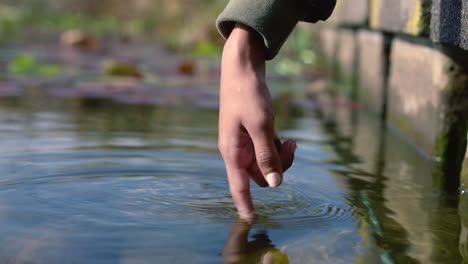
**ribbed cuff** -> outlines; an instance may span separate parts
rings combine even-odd
[[[219,16],[216,22],[217,27],[222,36],[227,39],[234,27],[236,23],[240,23],[250,27],[258,32],[263,38],[266,49],[266,60],[270,60],[274,58],[300,19],[304,17],[304,6],[303,1],[297,0],[230,0],[223,12]]]

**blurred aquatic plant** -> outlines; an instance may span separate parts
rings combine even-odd
[[[45,29],[62,31],[72,29],[77,29],[96,34],[103,35],[118,33],[123,26],[123,22],[112,16],[105,16],[99,17],[82,14],[58,13],[48,13],[39,18],[37,16],[33,19],[38,21],[38,25]]]
[[[4,39],[8,37],[13,37],[11,36],[15,34],[18,29],[22,21],[23,15],[23,13],[17,8],[12,7],[4,4],[0,4],[0,39]]]
[[[8,66],[8,70],[10,74],[17,75],[34,75],[49,76],[53,76],[59,74],[61,70],[60,66],[55,64],[41,64],[37,62],[35,58],[31,55],[25,54],[21,54],[11,61],[9,62]]]
[[[281,58],[276,65],[275,69],[278,74],[285,75],[299,75],[303,71],[304,65],[300,62],[299,61],[288,58]]]
[[[215,55],[220,53],[221,51],[220,46],[212,41],[206,40],[197,44],[195,48],[195,52],[200,55]]]
[[[299,25],[294,31],[285,43],[276,60],[275,69],[276,73],[283,75],[299,75],[307,70],[311,66],[315,66],[320,64],[320,58],[314,49],[313,44],[313,34],[308,30],[307,25]]]
[[[18,37],[29,37],[31,33],[43,35],[48,34],[52,35],[72,29],[80,30],[94,35],[100,39],[104,36],[117,37],[122,35],[158,40],[169,48],[178,51],[193,53],[200,55],[211,55],[220,54],[222,39],[217,33],[213,21],[225,5],[224,1],[208,0],[178,1],[170,0],[150,0],[130,1],[108,0],[99,1],[85,0],[6,0],[0,2],[0,38],[7,41],[14,39],[13,33],[18,33]]]
[[[143,77],[143,75],[135,65],[124,62],[112,60],[106,60],[108,61],[104,61],[101,65],[102,72],[107,75],[114,76],[128,77],[141,78]]]

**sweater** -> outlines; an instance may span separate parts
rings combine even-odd
[[[263,38],[266,51],[266,60],[270,60],[274,58],[298,22],[303,21],[313,23],[327,19],[331,16],[336,4],[336,0],[230,0],[225,8],[216,20],[216,25],[221,35],[227,40],[236,23],[240,23],[250,27],[254,30]]]

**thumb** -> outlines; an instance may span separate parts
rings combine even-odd
[[[277,187],[281,184],[282,180],[282,167],[280,159],[279,154],[275,146],[274,139],[273,135],[269,135],[269,133],[261,133],[257,136],[252,138],[253,143],[255,151],[256,161],[260,170],[268,183],[270,187]]]

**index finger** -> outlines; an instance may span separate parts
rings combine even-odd
[[[250,192],[250,188],[249,175],[246,169],[233,166],[227,165],[227,172],[229,187],[231,194],[239,214],[240,218],[246,220],[254,220],[255,212]]]

